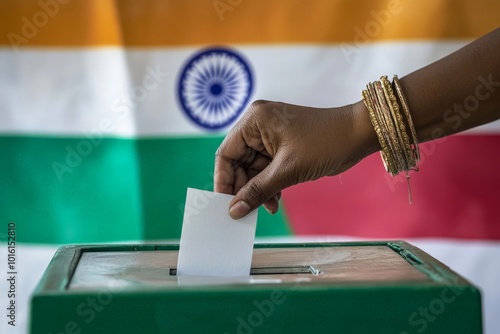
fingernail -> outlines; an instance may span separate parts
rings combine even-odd
[[[239,201],[233,205],[229,210],[229,215],[234,219],[239,219],[245,216],[250,210],[250,206],[244,201]]]
[[[263,204],[264,209],[271,215],[275,214],[268,208],[264,205]]]

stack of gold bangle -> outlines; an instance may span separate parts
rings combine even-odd
[[[397,176],[400,172],[405,171],[407,176],[409,191],[409,200],[411,204],[411,193],[409,185],[409,176],[408,172],[411,170],[419,170],[415,167],[420,159],[420,156],[416,133],[411,117],[410,111],[397,76],[394,76],[392,84],[386,76],[382,76],[379,81],[368,83],[366,90],[362,91],[363,101],[369,112],[370,119],[378,138],[381,148],[381,156],[386,170],[393,176]],[[407,131],[407,125],[410,130],[409,134]]]

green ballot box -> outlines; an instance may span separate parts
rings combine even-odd
[[[421,333],[482,333],[481,298],[479,290],[438,261],[417,248],[401,241],[381,242],[314,243],[300,244],[255,244],[250,276],[240,277],[204,277],[175,275],[179,245],[124,245],[70,246],[60,248],[49,265],[31,300],[30,332],[35,333],[69,334],[88,333],[219,333],[223,334],[284,333],[391,333],[398,334]]]

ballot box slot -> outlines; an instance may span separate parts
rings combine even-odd
[[[321,271],[317,269],[312,266],[296,266],[292,267],[267,267],[251,268],[250,275],[274,275],[295,274],[306,274],[317,275],[321,274]],[[177,276],[177,268],[170,268],[169,270],[170,276]]]

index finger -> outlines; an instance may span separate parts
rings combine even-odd
[[[214,191],[229,194],[233,194],[235,181],[235,172],[234,163],[242,158],[245,154],[247,149],[247,145],[240,134],[230,131],[218,148],[216,152],[215,160],[214,181]]]

